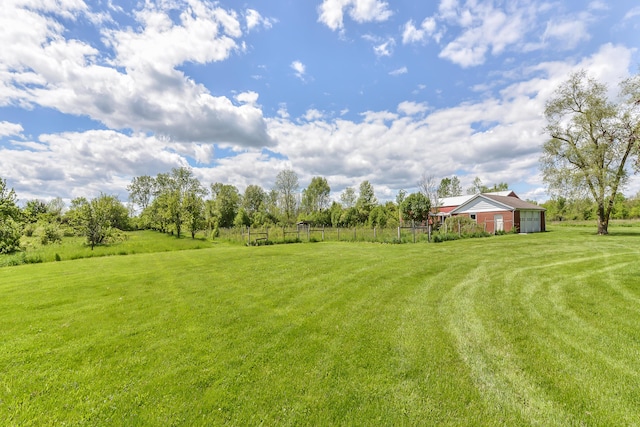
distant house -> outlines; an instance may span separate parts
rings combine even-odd
[[[525,233],[541,232],[546,230],[545,215],[546,210],[540,206],[521,200],[513,191],[486,193],[441,199],[441,205],[436,213],[442,220],[450,216],[466,216],[474,220],[479,224],[483,224],[485,230],[490,233],[502,231],[509,232],[515,228],[518,232]]]

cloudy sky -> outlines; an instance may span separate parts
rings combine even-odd
[[[637,1],[431,0],[252,0],[238,1],[174,0],[3,0],[0,23],[0,173],[22,200],[97,196],[101,191],[127,199],[126,187],[133,176],[151,175],[188,165],[205,185],[215,182],[234,184],[242,191],[251,183],[270,190],[278,172],[289,167],[297,172],[303,189],[315,175],[327,178],[335,198],[347,187],[369,179],[380,200],[394,199],[399,189],[415,191],[420,175],[459,176],[465,189],[476,176],[488,185],[505,180],[524,199],[547,200],[537,164],[544,137],[543,103],[571,72],[582,68],[614,89],[620,80],[640,70],[640,6]],[[625,191],[629,196],[640,190],[640,182],[636,178]]]

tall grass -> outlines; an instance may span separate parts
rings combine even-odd
[[[327,243],[257,247],[221,245],[205,249],[65,261],[0,269],[0,424],[7,425],[634,425],[640,417],[640,328],[640,252],[638,228],[613,228],[610,236],[598,237],[588,229],[561,227],[547,233],[454,241],[433,245],[394,245]]]
[[[195,240],[188,237],[182,237],[178,239],[174,236],[153,231],[147,230],[122,233],[124,238],[120,241],[104,245],[98,245],[92,250],[84,237],[64,237],[61,243],[52,243],[44,245],[40,243],[40,239],[36,237],[23,237],[21,244],[24,250],[17,253],[6,255],[0,255],[0,267],[23,264],[70,260],[85,258],[142,253],[149,253],[180,250],[208,248],[214,244],[199,234]]]

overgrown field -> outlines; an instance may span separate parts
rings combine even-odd
[[[548,233],[463,240],[438,244],[388,244],[333,242],[252,247],[219,244],[209,248],[31,264],[0,269],[0,425],[578,425],[635,425],[640,417],[640,228],[612,227],[610,236],[596,237],[593,228],[551,227]]]

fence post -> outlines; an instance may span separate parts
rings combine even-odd
[[[430,244],[431,240],[432,226],[431,224],[428,224],[428,241]]]
[[[250,246],[251,245],[251,241],[250,226],[247,227],[248,241],[247,246]]]
[[[416,233],[415,220],[412,220],[412,229],[413,239],[413,243],[416,243]]]
[[[307,228],[307,240],[310,241],[310,225],[308,225]]]
[[[376,234],[377,229],[376,231],[377,227],[375,225],[374,227],[373,233],[374,235],[374,240],[378,239],[377,238],[377,232]]]
[[[397,239],[399,243],[401,240],[401,229],[399,225],[397,228]]]
[[[323,223],[322,232],[322,241],[324,241],[325,237],[325,226]]]
[[[461,227],[459,219],[458,221],[458,231],[460,238],[461,236]]]

